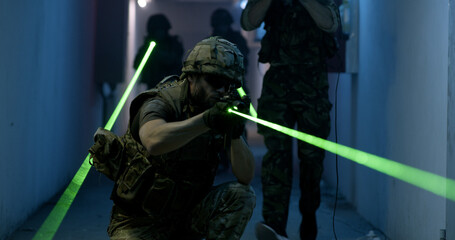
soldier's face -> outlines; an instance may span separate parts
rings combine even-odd
[[[221,78],[216,76],[208,75],[198,75],[197,77],[193,76],[192,79],[190,76],[190,89],[193,101],[199,106],[210,107],[214,105],[224,94],[228,90],[226,89],[227,83]]]

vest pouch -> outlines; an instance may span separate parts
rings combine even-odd
[[[88,150],[90,154],[90,159],[89,163],[94,166],[97,171],[104,174],[110,179],[114,181],[118,178],[119,172],[121,167],[124,149],[124,145],[120,137],[109,131],[99,127],[94,135],[94,145]]]
[[[158,216],[165,214],[169,211],[173,202],[173,198],[175,194],[175,185],[176,187],[175,181],[156,172],[153,184],[147,192],[142,203],[142,207],[144,211],[146,211],[149,215],[153,215]]]
[[[117,196],[127,203],[136,203],[140,202],[148,186],[152,185],[153,179],[153,173],[154,171],[151,164],[145,156],[138,151],[135,156],[129,161],[123,174],[122,174],[117,182],[117,187],[116,192]]]

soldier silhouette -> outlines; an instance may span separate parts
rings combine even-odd
[[[144,44],[139,49],[135,58],[133,67],[137,69],[149,45],[150,41],[155,41],[157,44],[143,70],[141,78],[141,81],[147,85],[148,89],[152,88],[165,77],[169,75],[179,75],[182,67],[183,46],[178,36],[169,35],[169,30],[171,29],[171,25],[165,14],[157,14],[149,17],[147,24],[147,34],[144,38]]]

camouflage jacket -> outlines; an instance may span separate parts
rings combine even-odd
[[[292,6],[285,6],[284,1],[273,0],[271,5],[264,19],[266,34],[261,41],[261,49],[259,53],[259,61],[264,63],[268,62],[274,65],[285,65],[294,64],[315,65],[324,64],[327,57],[331,57],[337,52],[337,45],[333,35],[322,30],[318,27],[306,9],[298,0],[293,0]],[[338,7],[331,0],[328,6],[339,15]]]
[[[224,141],[223,137],[210,131],[197,137],[179,149],[159,156],[151,156],[142,144],[132,136],[136,135],[131,132],[131,122],[143,104],[151,98],[159,98],[173,108],[174,119],[183,120],[190,118],[192,109],[189,104],[187,95],[188,89],[188,81],[178,81],[176,76],[164,80],[153,89],[142,93],[133,100],[130,109],[130,121],[128,130],[124,136],[118,137],[111,133],[111,144],[106,144],[100,141],[100,134],[95,134],[95,144],[89,151],[92,155],[95,168],[109,177],[116,182],[113,193],[111,197],[115,203],[126,210],[137,212],[144,212],[151,215],[158,215],[183,212],[188,210],[203,198],[210,189],[213,183],[219,161],[218,153],[222,150]],[[100,164],[100,162],[111,162],[111,166]],[[98,133],[110,133],[98,129]]]

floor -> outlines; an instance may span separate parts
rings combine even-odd
[[[77,196],[53,239],[61,240],[84,239],[109,239],[107,235],[106,230],[109,220],[110,209],[112,205],[109,196],[114,183],[93,169],[89,173]],[[328,240],[337,239],[341,240],[386,239],[383,235],[357,213],[351,205],[339,196],[336,210],[335,221],[336,239],[333,230],[333,214],[335,198],[335,189],[322,181],[322,202],[317,214],[319,229],[318,240]],[[266,150],[262,142],[262,138],[253,131],[248,131],[249,143],[256,160],[256,173],[252,184],[257,196],[256,206],[251,220],[247,226],[241,240],[255,240],[254,229],[255,223],[262,220],[261,214],[262,198],[260,178],[260,172],[261,160]],[[56,196],[33,215],[16,231],[7,240],[15,240],[32,239],[34,235],[55,204],[59,196]],[[290,240],[299,240],[298,228],[300,223],[300,216],[298,209],[299,192],[296,178],[294,180],[287,231]],[[215,184],[235,179],[229,170],[219,174],[215,180]],[[369,238],[365,236],[373,230],[379,238]]]

